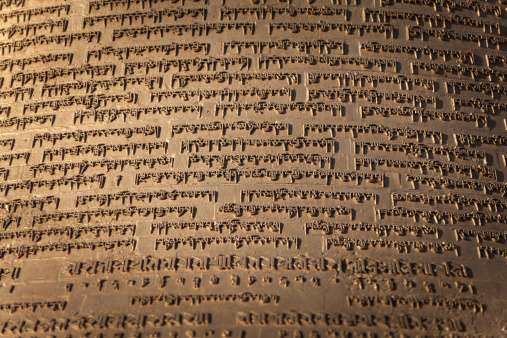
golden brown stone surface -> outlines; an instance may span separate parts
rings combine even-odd
[[[427,0],[0,0],[0,335],[8,337],[311,337],[499,337],[506,334],[507,168],[506,1]]]

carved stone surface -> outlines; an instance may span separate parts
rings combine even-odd
[[[0,337],[311,337],[499,337],[507,334],[507,118],[507,33],[504,0],[0,0]]]

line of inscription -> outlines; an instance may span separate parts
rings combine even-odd
[[[268,229],[271,232],[281,234],[282,224],[279,222],[264,221],[260,222],[254,221],[243,221],[236,219],[231,219],[223,221],[207,221],[185,222],[171,222],[151,223],[151,234],[158,233],[158,235],[167,235],[173,232],[173,230],[185,230],[183,229],[194,230],[205,229],[209,231],[222,233],[224,228],[230,234],[234,233],[239,230],[244,231],[250,231],[263,232]]]
[[[230,170],[192,171],[149,172],[138,174],[135,177],[135,185],[146,184],[150,178],[155,183],[160,183],[163,179],[167,180],[171,179],[176,181],[176,183],[186,183],[190,177],[199,182],[203,181],[207,178],[222,178],[227,181],[238,182],[239,177],[250,178],[268,178],[272,181],[276,181],[281,177],[290,179],[291,183],[305,178],[309,178],[325,180],[325,183],[329,185],[332,180],[338,180],[342,182],[354,182],[359,186],[363,181],[372,184],[377,184],[383,187],[385,183],[385,177],[381,174],[353,172],[341,172],[317,170],[310,171],[306,170],[276,170],[258,169]]]
[[[416,237],[423,235],[435,235],[438,240],[439,236],[439,229],[425,225],[421,226],[405,225],[381,224],[374,224],[359,222],[361,223],[332,223],[321,220],[317,221],[313,221],[309,223],[305,223],[304,226],[305,233],[308,234],[312,231],[319,231],[324,235],[330,235],[336,232],[342,234],[348,233],[348,231],[374,231],[377,236],[388,236],[391,231],[395,233],[399,236],[403,236],[409,233]]]
[[[283,153],[274,155],[273,154],[251,155],[205,155],[191,154],[188,158],[187,167],[190,168],[193,163],[203,162],[209,168],[211,168],[215,162],[219,168],[226,169],[230,161],[237,166],[242,166],[246,163],[250,163],[257,166],[260,163],[277,163],[279,166],[285,162],[292,163],[304,163],[322,167],[327,163],[329,168],[332,169],[332,164],[331,157],[318,154],[288,153]]]
[[[114,159],[109,160],[105,159],[101,160],[85,160],[78,162],[62,162],[40,163],[29,167],[29,172],[35,177],[44,173],[55,175],[58,171],[66,175],[69,170],[78,169],[78,172],[81,176],[88,168],[106,168],[107,172],[118,169],[122,172],[125,166],[129,166],[139,170],[143,165],[153,169],[157,165],[164,166],[169,165],[172,167],[174,162],[174,158],[163,155],[158,157],[136,158]]]
[[[116,221],[121,216],[133,218],[136,215],[142,217],[147,217],[151,215],[155,219],[158,217],[163,217],[167,214],[174,213],[178,213],[178,217],[182,217],[184,214],[188,213],[193,219],[197,208],[190,206],[177,206],[143,207],[129,206],[131,207],[116,209],[105,209],[101,208],[97,209],[89,209],[85,211],[56,212],[54,213],[44,213],[33,216],[32,221],[32,226],[43,224],[50,221],[59,222],[69,219],[76,219],[77,223],[89,222],[94,218],[101,218],[113,216]]]
[[[274,270],[287,271],[302,271],[323,272],[330,271],[338,274],[353,275],[400,275],[466,278],[471,278],[471,269],[461,264],[446,261],[437,263],[414,261],[410,261],[403,259],[384,259],[380,260],[356,258],[352,259],[323,256],[313,257],[305,255],[291,256],[220,255],[209,256],[168,256],[158,257],[149,255],[144,257],[127,258],[107,260],[91,260],[78,261],[66,264],[62,272],[68,276],[91,276],[105,274],[128,273],[132,274],[165,271],[207,271],[213,269],[224,271],[238,270],[249,271],[270,271]]]

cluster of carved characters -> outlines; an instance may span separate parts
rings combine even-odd
[[[142,25],[146,21],[151,20],[155,23],[159,23],[166,18],[172,18],[175,20],[189,16],[195,18],[197,17],[206,18],[206,8],[178,8],[174,9],[170,8],[166,8],[161,10],[151,10],[147,12],[139,12],[115,14],[100,16],[85,17],[83,21],[83,28],[89,26],[93,26],[98,23],[103,23],[105,28],[109,24],[114,23],[118,23],[123,26],[125,24],[131,25],[139,20]]]
[[[244,326],[266,326],[271,325],[289,327],[293,326],[302,327],[310,327],[321,326],[354,328],[358,326],[365,327],[377,326],[392,329],[400,329],[405,330],[423,328],[430,330],[457,332],[464,331],[465,325],[460,319],[444,319],[432,317],[418,317],[411,315],[390,315],[380,316],[338,312],[330,313],[314,313],[293,311],[281,312],[268,312],[238,312],[236,316],[236,322]],[[167,312],[163,314],[137,315],[128,314],[114,315],[88,316],[58,317],[47,319],[13,321],[9,320],[1,323],[5,334],[42,333],[54,333],[64,331],[68,327],[77,330],[86,330],[86,328],[99,329],[134,329],[176,327],[187,325],[194,327],[209,325],[212,321],[213,314],[204,312],[187,312],[181,313]]]
[[[421,121],[435,120],[446,121],[475,122],[476,127],[487,127],[489,119],[487,115],[488,114],[453,111],[444,111],[436,109],[431,109],[407,107],[393,108],[387,107],[361,106],[359,112],[362,118],[365,118],[369,116],[380,116],[384,117],[399,116],[410,116],[413,123],[418,119]]]
[[[0,182],[0,192],[4,193],[6,197],[10,191],[24,190],[31,193],[34,188],[44,188],[52,191],[55,187],[70,186],[70,189],[78,189],[82,186],[85,186],[89,184],[98,183],[99,190],[105,186],[106,176],[103,174],[95,174],[88,176],[80,175],[68,176],[55,179],[51,179],[47,180],[43,179],[39,180],[30,180],[12,181]],[[3,169],[4,179],[6,179],[8,172]]]
[[[434,63],[421,61],[411,62],[411,67],[412,73],[418,73],[422,70],[425,71],[429,71],[433,73],[442,73],[457,74],[463,76],[468,76],[473,79],[485,77],[491,82],[495,77],[500,81],[504,82],[507,75],[506,71],[490,68],[470,67],[459,64],[458,65]]]
[[[278,122],[272,123],[268,122],[244,121],[240,121],[228,123],[220,122],[212,122],[205,124],[175,124],[171,126],[171,131],[172,135],[184,132],[191,133],[196,133],[202,131],[221,131],[224,135],[226,130],[236,130],[247,131],[251,133],[255,132],[255,130],[261,130],[264,132],[272,132],[278,135],[279,131],[284,130],[289,134],[289,130],[290,124]]]
[[[138,120],[143,116],[148,114],[168,116],[179,113],[189,113],[201,115],[202,113],[202,106],[196,105],[173,105],[171,106],[154,106],[138,108],[123,108],[117,109],[113,108],[107,109],[90,109],[77,111],[74,115],[74,125],[78,122],[82,124],[85,120],[93,120],[93,122],[112,122],[121,118],[125,122],[128,116]]]
[[[298,15],[325,16],[331,16],[344,15],[345,21],[347,18],[347,10],[343,8],[325,7],[301,7],[287,6],[281,7],[277,6],[251,7],[231,7],[225,6],[220,9],[220,19],[225,18],[235,20],[237,19],[239,15],[254,15],[258,19],[262,17],[264,19],[268,16],[272,19],[279,15],[297,16]]]
[[[308,41],[297,41],[286,39],[274,41],[239,41],[235,40],[231,41],[225,41],[223,44],[223,53],[225,54],[229,49],[233,49],[238,53],[242,52],[242,48],[252,48],[253,54],[262,53],[264,48],[285,50],[289,48],[296,49],[299,51],[307,52],[313,49],[317,49],[318,52],[330,54],[335,49],[342,53],[345,45],[342,41],[331,40],[327,39],[325,40],[321,39]]]
[[[92,329],[95,330],[106,329],[115,330],[156,328],[160,329],[178,327],[187,325],[192,327],[205,326],[210,324],[212,317],[212,313],[200,312],[185,312],[181,313],[167,312],[163,314],[137,315],[127,314],[111,315],[59,317],[47,318],[41,318],[34,320],[8,320],[1,323],[3,329],[2,334],[55,333],[62,333],[70,329],[80,331]],[[171,334],[169,337],[176,337]]]
[[[87,249],[93,251],[97,249],[108,250],[113,250],[126,247],[134,250],[137,242],[135,239],[129,239],[127,240],[119,240],[107,241],[99,240],[95,241],[63,242],[56,242],[44,244],[35,244],[4,247],[0,248],[0,258],[4,259],[6,256],[11,255],[18,258],[27,258],[31,256],[46,252],[56,252],[69,253],[74,249],[79,250],[83,250]]]
[[[246,163],[250,163],[256,165],[260,163],[276,163],[280,164],[287,163],[304,163],[322,167],[327,163],[330,169],[332,169],[332,165],[331,156],[327,156],[319,154],[291,153],[280,153],[276,154],[250,155],[207,155],[191,154],[188,158],[188,167],[190,168],[192,164],[202,162],[209,168],[216,164],[219,168],[223,169],[227,168],[228,164],[232,162],[237,166],[242,166]]]
[[[225,103],[220,103],[215,105],[215,116],[220,112],[225,115],[228,112],[235,112],[239,115],[243,111],[253,110],[256,113],[260,114],[265,111],[275,111],[277,114],[282,115],[287,113],[311,112],[313,116],[317,112],[329,112],[333,115],[338,112],[341,117],[342,115],[342,105],[334,103],[320,102],[292,102],[288,103],[274,102],[270,102],[260,101],[262,102],[248,103],[241,102]]]
[[[105,157],[108,152],[125,152],[130,155],[130,154],[135,155],[138,150],[147,151],[150,155],[153,150],[161,149],[164,150],[164,154],[167,154],[168,142],[162,141],[156,142],[136,143],[114,144],[99,144],[79,145],[71,147],[56,148],[44,149],[43,158],[43,163],[45,159],[53,160],[53,156],[60,155],[63,161],[66,155],[72,155],[77,156],[89,154],[93,154],[95,156],[100,156]]]
[[[204,221],[182,222],[170,222],[152,223],[151,228],[151,234],[158,232],[159,236],[163,234],[168,235],[175,229],[185,229],[194,230],[205,229],[209,231],[222,233],[223,229],[227,230],[229,234],[234,233],[239,230],[244,231],[248,231],[263,232],[267,230],[274,233],[281,233],[282,224],[278,222],[262,221],[264,222],[246,221],[242,221],[238,219],[230,219],[225,221]]]
[[[284,189],[268,190],[241,190],[241,196],[242,202],[247,196],[249,202],[252,201],[253,197],[259,198],[264,197],[271,197],[274,201],[283,200],[287,198],[312,199],[320,199],[353,200],[357,203],[361,203],[364,201],[372,201],[376,202],[377,196],[373,193],[364,193],[360,192],[356,193],[352,192],[334,192],[315,190],[291,190],[283,188]]]
[[[335,31],[344,32],[347,34],[353,34],[357,32],[359,36],[365,33],[383,33],[386,38],[391,37],[395,28],[389,24],[380,24],[376,25],[364,24],[335,23],[325,22],[319,22],[317,23],[269,23],[268,25],[270,34],[277,30],[290,31],[293,33],[299,33],[300,31],[321,32]]]
[[[488,47],[491,45],[496,46],[497,50],[498,49],[507,44],[507,38],[499,36],[487,36],[479,34],[460,33],[456,32],[446,29],[424,29],[420,27],[415,26],[411,26],[407,28],[409,38],[421,38],[423,41],[425,37],[430,36],[434,37],[440,40],[445,39],[451,39],[456,40],[476,43],[480,45],[484,42]]]
[[[19,208],[25,207],[38,208],[43,211],[44,206],[47,205],[55,204],[55,208],[59,208],[58,207],[60,200],[60,198],[53,196],[45,196],[47,197],[27,199],[27,200],[16,199],[6,202],[0,202],[0,208],[7,210],[9,212],[15,212],[19,206]]]
[[[435,210],[424,210],[410,209],[402,207],[395,207],[391,209],[377,209],[376,211],[380,219],[387,217],[412,217],[415,222],[419,219],[423,219],[427,222],[439,224],[440,223],[447,224],[447,222],[454,224],[461,221],[470,220],[476,225],[482,225],[489,222],[502,223],[507,223],[507,217],[499,214],[486,214],[479,212],[451,212]]]
[[[146,192],[134,192],[124,191],[112,194],[98,195],[84,195],[76,197],[76,206],[85,205],[89,203],[96,202],[100,205],[110,205],[112,201],[121,201],[123,205],[128,201],[131,205],[134,200],[144,202],[147,200],[150,204],[153,198],[161,200],[169,199],[174,200],[178,198],[206,198],[211,202],[216,200],[217,192],[215,191],[191,190],[176,190],[168,191],[160,190],[162,191]]]
[[[480,92],[491,95],[493,98],[497,94],[503,95],[507,94],[507,88],[504,86],[499,84],[483,83],[479,83],[459,81],[446,81],[445,83],[447,92],[455,92],[464,90]]]
[[[55,114],[43,114],[45,115],[30,116],[20,117],[16,117],[5,119],[0,119],[0,127],[8,128],[9,127],[16,126],[16,130],[19,130],[20,126],[24,130],[27,125],[38,124],[45,124],[49,122],[53,126],[56,116]]]
[[[270,325],[285,326],[309,326],[313,327],[319,325],[331,327],[335,326],[353,328],[360,326],[368,327],[375,326],[384,327],[389,329],[406,330],[421,328],[424,326],[429,330],[445,330],[453,332],[464,331],[464,323],[458,319],[445,319],[426,317],[417,317],[407,314],[399,316],[395,315],[388,315],[378,316],[371,314],[367,315],[361,314],[352,314],[336,312],[334,313],[315,313],[294,311],[282,312],[255,312],[238,312],[235,320],[239,323],[246,326],[266,326]]]
[[[463,240],[467,240],[471,237],[476,237],[477,242],[479,243],[484,240],[491,241],[499,243],[507,241],[507,232],[495,232],[489,231],[471,230],[455,229],[456,240],[460,241]]]
[[[436,106],[436,99],[434,96],[422,95],[413,95],[396,92],[380,92],[376,90],[369,90],[346,88],[341,89],[308,89],[308,94],[309,100],[314,100],[319,98],[323,98],[331,100],[338,100],[342,102],[351,102],[360,99],[379,104],[384,100],[389,101],[393,101],[397,103],[410,103],[415,107],[420,107],[424,105],[431,105]]]
[[[59,222],[69,219],[75,219],[77,223],[82,223],[91,221],[92,219],[101,218],[107,218],[112,217],[117,220],[122,216],[131,218],[135,215],[142,217],[147,217],[151,216],[154,220],[158,217],[163,217],[167,214],[177,213],[180,217],[186,214],[193,218],[196,208],[192,206],[174,206],[152,207],[145,207],[129,206],[129,207],[117,209],[105,209],[101,208],[95,209],[89,209],[85,211],[76,211],[62,212],[44,213],[36,215],[32,217],[32,225],[42,225],[50,221]]]
[[[449,10],[453,9],[468,10],[476,12],[479,17],[482,14],[493,14],[498,17],[502,15],[502,7],[500,6],[490,4],[481,2],[471,1],[442,0],[437,0],[429,2],[422,0],[394,0],[393,2],[399,3],[420,5],[431,6],[436,10],[435,5],[438,5]],[[393,0],[383,0],[381,4],[386,5]]]
[[[0,304],[0,311],[8,311],[12,313],[23,310],[32,310],[34,313],[36,310],[47,309],[54,311],[64,311],[67,304],[67,301],[42,301],[40,302],[24,302],[8,303],[4,303]]]
[[[332,238],[323,238],[323,249],[328,250],[334,247],[341,247],[347,250],[354,250],[354,248],[358,248],[360,250],[366,250],[371,247],[375,248],[377,247],[394,248],[399,253],[408,252],[412,249],[420,253],[426,252],[429,250],[434,253],[440,253],[448,251],[455,252],[458,257],[458,246],[450,243],[440,243],[416,241],[401,241],[385,239],[353,239],[337,236]]]
[[[452,15],[446,16],[439,14],[435,15],[409,12],[402,12],[392,11],[376,10],[369,8],[363,8],[363,14],[366,21],[377,22],[383,22],[395,20],[408,20],[415,21],[419,24],[421,22],[425,22],[429,23],[431,27],[435,26],[437,27],[441,25],[445,28],[450,24],[461,25],[472,27],[483,28],[484,32],[488,32],[500,34],[500,23],[486,20],[478,20],[458,15]],[[492,31],[495,27],[496,32]]]
[[[130,138],[138,134],[146,136],[153,135],[158,138],[160,134],[160,126],[147,126],[145,127],[117,128],[113,129],[85,130],[78,130],[71,132],[53,133],[35,134],[32,146],[33,148],[37,144],[42,147],[44,141],[50,142],[54,145],[59,141],[63,141],[71,139],[77,142],[86,143],[89,137],[103,137],[120,136],[126,138]]]
[[[425,46],[417,47],[419,46],[399,45],[389,45],[376,42],[365,42],[360,44],[361,50],[377,53],[379,52],[388,53],[402,53],[411,55],[418,59],[424,56],[428,56],[432,59],[439,57],[443,59],[443,61],[447,61],[451,59],[455,59],[462,63],[470,62],[471,64],[475,64],[475,56],[472,52],[468,52],[460,50],[445,49],[433,48]]]
[[[8,228],[8,227],[12,225],[18,227],[20,226],[21,222],[21,217],[19,216],[11,216],[13,215],[5,217],[0,218],[0,224],[2,229],[4,230]]]
[[[243,236],[236,235],[232,236],[227,236],[197,237],[193,236],[179,237],[170,237],[158,239],[155,240],[155,251],[162,247],[167,251],[172,250],[177,250],[179,246],[188,246],[194,250],[198,247],[203,250],[209,245],[213,244],[217,245],[230,243],[237,249],[238,249],[244,246],[259,245],[263,246],[273,244],[274,248],[278,248],[279,245],[284,245],[289,249],[297,249],[299,241],[298,237],[265,236],[251,235]]]
[[[257,169],[226,169],[224,170],[177,171],[155,172],[148,172],[140,173],[135,175],[135,185],[148,184],[150,178],[154,183],[159,183],[165,180],[174,180],[176,184],[183,183],[187,183],[189,177],[199,182],[204,181],[208,178],[220,178],[230,182],[237,182],[239,179],[252,178],[258,179],[263,178],[268,178],[272,181],[277,181],[281,178],[289,179],[292,184],[296,181],[310,178],[323,180],[327,186],[336,181],[345,182],[354,182],[358,185],[364,182],[381,186],[385,186],[385,177],[383,174],[367,173],[353,171],[347,172],[326,171],[318,169],[314,170],[279,170]]]
[[[20,231],[4,232],[0,234],[0,241],[11,241],[15,239],[26,239],[32,242],[38,242],[47,237],[55,236],[70,239],[78,239],[87,235],[91,234],[96,237],[105,236],[123,235],[124,236],[128,235],[133,236],[135,235],[135,224],[122,224],[118,225],[96,226],[89,227],[85,226],[52,227],[38,230],[32,229],[22,230]]]
[[[198,98],[198,101],[214,98],[219,98],[222,100],[233,100],[237,101],[239,98],[246,97],[254,97],[263,100],[272,97],[276,97],[278,96],[291,99],[293,95],[293,89],[289,88],[272,88],[268,89],[253,87],[254,88],[236,89],[232,88],[222,89],[205,89],[183,90],[173,90],[152,92],[150,93],[151,101],[157,100],[159,102],[163,99],[173,100],[177,98],[187,101],[191,98]]]
[[[356,140],[355,145],[356,148],[355,153],[364,155],[372,151],[397,152],[402,152],[408,155],[421,158],[425,157],[430,159],[430,156],[440,155],[444,156],[444,154],[449,162],[455,159],[468,160],[466,159],[474,160],[484,164],[488,164],[486,152],[467,148],[454,146],[454,147],[445,145],[433,146],[425,144],[408,142],[400,143],[370,142],[357,142]]]
[[[219,206],[218,211],[222,213],[234,213],[235,217],[240,217],[245,212],[255,216],[261,212],[282,213],[286,213],[290,218],[295,217],[299,218],[302,213],[306,214],[310,217],[316,217],[324,213],[327,217],[333,217],[336,215],[349,215],[350,219],[353,219],[353,209],[339,206],[338,207],[330,206],[326,206],[286,205],[273,204],[267,205],[244,204],[230,203],[228,204]]]
[[[328,152],[336,152],[336,141],[330,138],[320,139],[310,139],[302,137],[295,137],[293,138],[265,138],[261,139],[237,138],[205,139],[201,138],[190,140],[181,141],[181,152],[197,152],[205,148],[209,151],[215,149],[219,151],[227,147],[231,147],[233,150],[238,149],[245,150],[246,146],[253,147],[282,147],[286,152],[291,148],[308,148],[312,147],[317,148],[324,149]]]
[[[458,180],[446,177],[439,177],[423,175],[406,175],[406,181],[411,183],[412,187],[415,189],[420,185],[427,185],[434,189],[443,188],[452,189],[454,188],[459,189],[482,190],[484,194],[492,193],[494,192],[499,193],[503,197],[507,196],[507,183],[502,182],[500,183],[476,180],[468,180],[464,179]]]
[[[221,83],[226,83],[231,84],[233,80],[243,84],[247,81],[253,80],[270,81],[276,80],[281,81],[287,81],[288,86],[289,85],[298,83],[298,73],[237,73],[219,72],[220,73],[186,75],[184,74],[176,74],[172,75],[171,87],[172,85],[174,88],[174,83],[177,83],[179,88],[183,87],[192,82],[201,82],[208,83],[212,82]]]
[[[14,98],[14,101],[18,101],[20,99],[23,101],[28,98],[32,98],[34,89],[32,88],[22,88],[16,87],[18,88],[12,88],[8,90],[0,91],[0,99]]]
[[[78,276],[113,275],[119,272],[137,273],[166,272],[186,270],[187,271],[239,271],[244,270],[253,271],[316,272],[331,272],[340,277],[353,278],[359,276],[365,277],[369,275],[404,276],[424,276],[437,278],[449,277],[470,279],[469,268],[458,263],[447,261],[440,263],[417,262],[404,259],[385,259],[381,260],[367,259],[349,259],[327,256],[312,257],[307,255],[289,256],[231,255],[220,255],[206,256],[151,256],[131,258],[122,258],[111,260],[84,260],[68,263],[62,270],[63,274],[69,276]],[[7,272],[12,273],[11,269]]]
[[[26,66],[39,63],[45,64],[49,62],[67,61],[69,65],[71,64],[73,59],[74,53],[61,53],[55,54],[49,53],[51,54],[41,54],[37,56],[27,58],[17,59],[4,59],[0,61],[0,70],[4,70],[9,69],[9,71],[13,71],[14,65],[24,71]]]
[[[155,89],[160,87],[162,81],[161,77],[149,76],[141,76],[139,77],[117,77],[105,80],[98,80],[78,81],[66,83],[48,84],[43,85],[41,93],[41,97],[48,96],[48,97],[65,95],[70,95],[71,91],[84,89],[86,93],[92,93],[97,91],[97,89],[107,89],[119,86],[125,89],[133,85],[139,85],[141,84],[145,86],[149,89]]]
[[[100,31],[90,31],[92,32],[74,33],[64,34],[58,35],[38,36],[31,38],[26,38],[21,40],[9,42],[4,42],[0,43],[0,48],[2,52],[2,55],[11,54],[24,50],[31,47],[39,47],[45,45],[52,44],[70,46],[77,41],[85,41],[91,43],[98,43],[100,39],[101,33]]]
[[[111,75],[115,75],[116,66],[112,64],[102,65],[91,65],[87,64],[79,67],[71,68],[65,68],[61,67],[53,68],[49,68],[41,71],[33,72],[20,72],[12,75],[11,80],[11,86],[18,81],[21,86],[25,85],[31,81],[33,85],[38,82],[45,83],[49,80],[64,76],[71,76],[75,78],[78,75],[86,74],[93,78],[94,76],[107,75],[110,71]],[[55,58],[58,55],[49,55],[48,59],[52,61],[56,61]],[[6,62],[5,67],[9,65]]]
[[[507,137],[499,135],[486,136],[482,135],[472,135],[454,134],[454,138],[457,145],[475,146],[476,143],[490,144],[495,145],[503,145],[507,144]]]
[[[399,236],[403,236],[410,232],[414,236],[418,237],[422,235],[434,235],[439,239],[439,230],[435,227],[425,225],[421,226],[407,225],[381,224],[373,224],[361,222],[357,223],[332,223],[320,220],[304,224],[305,233],[307,234],[311,231],[321,231],[322,234],[329,235],[336,233],[345,234],[351,231],[374,231],[379,236],[388,236],[390,232],[394,232]]]
[[[64,19],[52,20],[51,19],[39,23],[23,25],[13,25],[6,28],[0,28],[0,34],[4,37],[11,38],[18,34],[22,36],[35,35],[39,31],[47,31],[52,32],[56,29],[62,30],[60,32],[66,32],[68,25],[68,20]]]
[[[125,63],[125,75],[132,75],[137,69],[144,69],[147,75],[150,71],[150,70],[155,69],[156,71],[165,73],[172,69],[178,69],[179,72],[188,71],[195,68],[195,70],[199,71],[204,69],[207,70],[215,69],[219,66],[226,70],[227,70],[232,66],[239,66],[239,70],[248,69],[250,66],[250,58],[242,56],[230,57],[220,58],[210,57],[183,59],[172,59],[140,61],[129,62]],[[180,86],[183,87],[189,80],[185,77],[195,76],[192,81],[200,80],[199,75],[208,76],[208,78],[202,78],[205,80],[210,80],[218,75],[200,74],[190,75],[178,74],[173,74],[172,80],[174,81],[178,80]],[[222,72],[223,76],[233,76],[233,73]],[[176,75],[180,75],[182,77],[175,77]]]
[[[4,21],[15,18],[17,22],[23,21],[24,22],[29,21],[33,17],[41,16],[45,16],[48,14],[57,14],[57,16],[64,14],[69,15],[70,5],[58,5],[56,6],[49,6],[29,9],[15,10],[11,11],[7,11],[3,13],[0,13],[0,18]],[[20,7],[24,7],[23,3]]]
[[[471,258],[497,266],[507,255],[507,233],[498,227],[507,223],[507,186],[495,147],[507,144],[499,118],[507,109],[505,38],[501,19],[503,4],[450,0],[383,0],[379,3],[329,0],[91,0],[84,3],[84,17],[78,0],[47,6],[28,0],[0,0],[0,73],[0,126],[6,135],[0,139],[0,230],[0,278],[6,285],[0,292],[21,301],[2,301],[0,311],[16,314],[0,323],[0,335],[54,333],[109,330],[123,336],[123,330],[157,329],[149,337],[180,336],[171,328],[215,325],[215,313],[159,311],[164,307],[199,309],[209,306],[244,306],[230,322],[232,329],[199,328],[185,331],[187,336],[249,337],[249,326],[276,327],[279,337],[297,336],[291,325],[317,327],[309,336],[368,336],[372,327],[409,332],[473,332],[473,325],[439,313],[445,311],[488,312],[488,298],[474,299],[473,271],[460,263]],[[24,264],[52,257],[65,260],[57,281],[65,295],[27,300],[13,282],[31,283]],[[287,291],[302,286],[332,290],[338,282],[345,285],[336,298],[343,306],[334,313],[292,311]],[[97,285],[98,291],[118,290],[118,307],[130,306],[135,314],[102,313],[96,308],[86,317],[76,312],[79,296],[95,292],[89,285]],[[393,308],[393,313],[377,315],[365,310],[383,307]],[[472,293],[472,297],[441,295],[452,289]],[[437,311],[433,318],[417,314],[421,308]],[[18,318],[18,313],[36,312],[36,317]],[[384,258],[394,254],[403,259]]]
[[[409,84],[413,86],[421,86],[426,89],[434,91],[434,80],[424,78],[408,77],[401,75],[368,74],[352,73],[348,73],[344,72],[340,73],[331,73],[308,73],[308,84],[318,83],[322,80],[337,80],[339,86],[342,86],[350,84],[358,84],[362,87],[364,82],[370,83],[373,87],[380,83],[386,83],[399,84],[399,90],[410,89]]]
[[[442,133],[434,130],[416,129],[408,127],[401,128],[391,127],[386,125],[368,124],[362,125],[340,124],[339,125],[333,124],[304,124],[304,133],[313,132],[324,133],[322,132],[330,131],[332,136],[338,132],[349,132],[353,138],[357,138],[359,134],[383,134],[390,139],[397,137],[414,138],[418,139],[419,137],[432,139],[433,143],[436,143],[442,140]]]
[[[395,307],[401,305],[407,305],[413,308],[420,308],[424,306],[444,307],[448,309],[454,309],[458,308],[462,310],[470,310],[474,312],[483,312],[486,305],[474,299],[469,299],[465,298],[461,299],[453,299],[438,297],[426,297],[422,298],[397,296],[347,296],[347,299],[350,304],[355,303],[365,307],[379,304],[390,307]]]
[[[225,23],[221,22],[219,23],[200,23],[175,25],[153,26],[144,26],[140,28],[114,29],[113,32],[113,41],[120,40],[126,38],[136,38],[140,37],[148,39],[151,37],[158,37],[163,38],[165,33],[171,33],[178,36],[189,33],[193,36],[203,36],[201,35],[209,36],[210,31],[219,34],[225,31],[241,31],[245,35],[248,33],[253,34],[255,27],[255,23],[248,22],[238,23],[239,22],[231,23]]]
[[[239,302],[243,303],[248,302],[257,302],[261,304],[267,304],[271,303],[278,304],[279,300],[279,296],[275,294],[256,294],[248,292],[235,294],[209,294],[205,295],[193,294],[186,295],[174,294],[167,294],[148,296],[132,296],[130,305],[146,306],[152,305],[159,302],[163,302],[167,306],[176,306],[182,303],[189,303],[192,305],[198,305],[207,302]]]
[[[451,163],[443,163],[439,161],[434,161],[430,160],[426,161],[389,159],[375,158],[356,158],[355,161],[357,171],[363,167],[373,169],[378,166],[384,166],[392,168],[400,168],[419,169],[423,173],[426,171],[432,171],[439,172],[444,175],[448,173],[457,173],[472,178],[476,175],[494,180],[497,180],[497,173],[496,169],[479,164],[480,165],[466,165]]]
[[[260,56],[258,59],[259,67],[268,68],[270,64],[274,64],[281,68],[285,65],[292,64],[298,64],[313,65],[324,64],[330,66],[330,67],[344,65],[351,65],[360,66],[361,69],[368,69],[374,66],[381,70],[387,68],[393,69],[396,73],[397,61],[391,59],[369,58],[361,57],[339,56],[313,55],[290,56],[268,55],[266,56]]]
[[[116,94],[108,95],[104,94],[92,95],[70,96],[60,99],[45,101],[33,101],[24,105],[23,112],[29,111],[30,112],[37,113],[39,109],[49,108],[55,110],[66,107],[77,105],[82,105],[89,108],[97,108],[110,102],[136,103],[137,99],[137,95],[134,93],[126,93],[124,94]]]
[[[29,172],[33,174],[33,178],[44,174],[55,175],[58,173],[62,173],[66,176],[69,171],[76,170],[80,175],[84,174],[87,169],[96,168],[105,168],[107,172],[114,170],[118,170],[123,171],[127,167],[132,167],[135,169],[140,169],[143,165],[149,168],[153,168],[156,166],[169,166],[173,167],[174,162],[174,158],[163,155],[156,157],[129,158],[113,159],[109,160],[105,159],[97,160],[83,160],[79,162],[62,162],[40,163],[29,167]],[[12,161],[13,158],[25,158],[27,161],[29,153],[13,154],[20,156],[12,157],[0,158],[0,160],[7,160]]]
[[[176,56],[179,52],[192,51],[195,53],[203,52],[207,55],[210,47],[208,43],[200,43],[196,42],[188,43],[179,43],[171,42],[173,43],[162,45],[150,45],[128,46],[116,48],[111,46],[107,46],[97,50],[89,50],[87,53],[87,62],[93,57],[96,60],[101,61],[103,56],[114,55],[119,60],[125,60],[136,56],[145,55],[148,53],[162,53],[165,55],[169,55],[173,54]],[[164,59],[159,62],[167,62],[171,64],[172,60]],[[181,62],[179,58],[173,61],[177,64]]]
[[[16,153],[12,153],[0,155],[0,162],[7,161],[8,161],[10,166],[11,165],[14,160],[18,160],[21,159],[25,160],[25,164],[28,163],[29,157],[30,159],[31,152],[20,152]]]
[[[407,193],[403,194],[397,193],[392,193],[392,201],[394,205],[399,201],[419,202],[419,203],[435,205],[438,204],[446,204],[455,205],[458,210],[463,206],[475,206],[477,211],[487,206],[490,211],[498,212],[500,210],[507,209],[507,202],[496,198],[489,198],[483,199],[453,194],[443,195],[432,195],[412,193]]]
[[[490,258],[494,257],[496,255],[503,257],[507,259],[507,250],[504,248],[485,246],[480,246],[477,248],[479,257],[483,257]]]
[[[504,101],[492,100],[477,98],[453,98],[453,107],[456,108],[466,107],[479,108],[482,112],[486,113],[497,114],[498,112],[506,109],[507,105]]]

